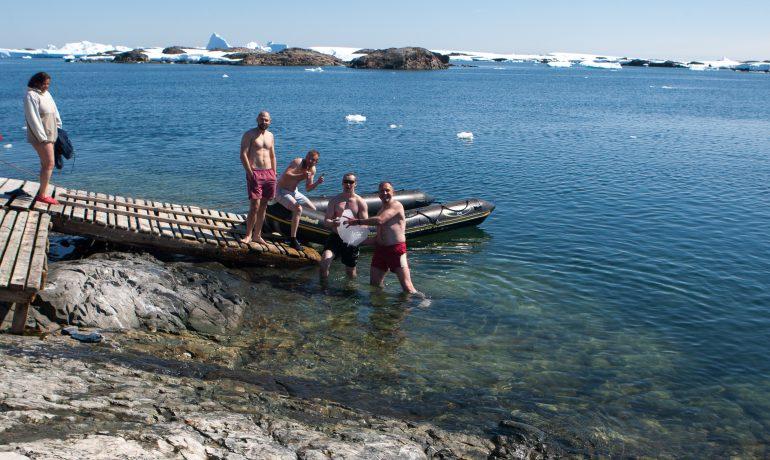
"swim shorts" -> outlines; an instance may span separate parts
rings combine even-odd
[[[345,244],[337,233],[332,232],[327,239],[324,246],[324,251],[329,250],[334,254],[334,259],[340,257],[343,264],[351,269],[356,266],[359,254],[359,250],[358,246],[352,246]]]
[[[297,189],[293,190],[293,191],[278,187],[277,197],[277,201],[286,208],[292,210],[295,201],[301,205],[305,205],[309,203],[309,199]]]
[[[254,169],[251,177],[247,176],[247,189],[249,200],[267,199],[269,200],[275,198],[276,186],[276,177],[274,169]]]
[[[377,245],[370,265],[383,271],[394,271],[397,269],[402,268],[401,262],[402,256],[407,253],[407,249],[405,241],[394,245],[386,246]]]

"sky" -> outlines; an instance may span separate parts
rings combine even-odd
[[[578,52],[619,56],[654,58],[715,59],[725,56],[735,59],[770,59],[770,0],[648,0],[644,1],[606,0],[436,1],[432,0],[344,1],[304,1],[264,2],[237,0],[222,2],[191,0],[133,0],[129,2],[78,0],[60,1],[38,0],[34,2],[6,1],[0,14],[0,48],[36,48],[86,40],[93,42],[134,47],[179,45],[204,47],[212,31],[220,34],[233,46],[270,40],[292,46],[345,46],[375,48],[417,46],[428,48],[528,54],[542,54],[550,52]]]

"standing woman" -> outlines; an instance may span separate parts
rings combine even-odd
[[[40,177],[40,190],[34,200],[49,204],[60,204],[51,196],[45,195],[54,167],[54,145],[58,136],[58,130],[62,124],[57,107],[51,95],[48,91],[51,80],[51,76],[44,72],[38,72],[30,78],[25,99],[25,115],[27,127],[27,139],[39,155],[41,164]]]

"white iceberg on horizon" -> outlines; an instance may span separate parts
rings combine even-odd
[[[216,33],[212,33],[209,39],[209,41],[206,47],[207,50],[224,49],[231,48],[227,41]]]
[[[350,123],[361,123],[366,121],[367,119],[366,117],[360,114],[350,114],[345,116],[345,120]]]
[[[557,60],[553,61],[549,61],[546,63],[549,67],[560,68],[568,68],[572,66],[572,63],[569,61],[564,61]]]

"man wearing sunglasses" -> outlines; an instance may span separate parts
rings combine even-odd
[[[347,275],[353,279],[357,276],[356,267],[359,251],[358,246],[350,246],[344,243],[337,232],[342,214],[346,209],[350,209],[356,219],[364,219],[368,218],[368,207],[363,198],[355,193],[355,188],[357,181],[355,174],[349,172],[343,176],[342,185],[342,192],[331,199],[326,210],[324,224],[332,230],[324,246],[320,268],[320,275],[322,279],[328,278],[330,265],[338,256],[346,267]]]

